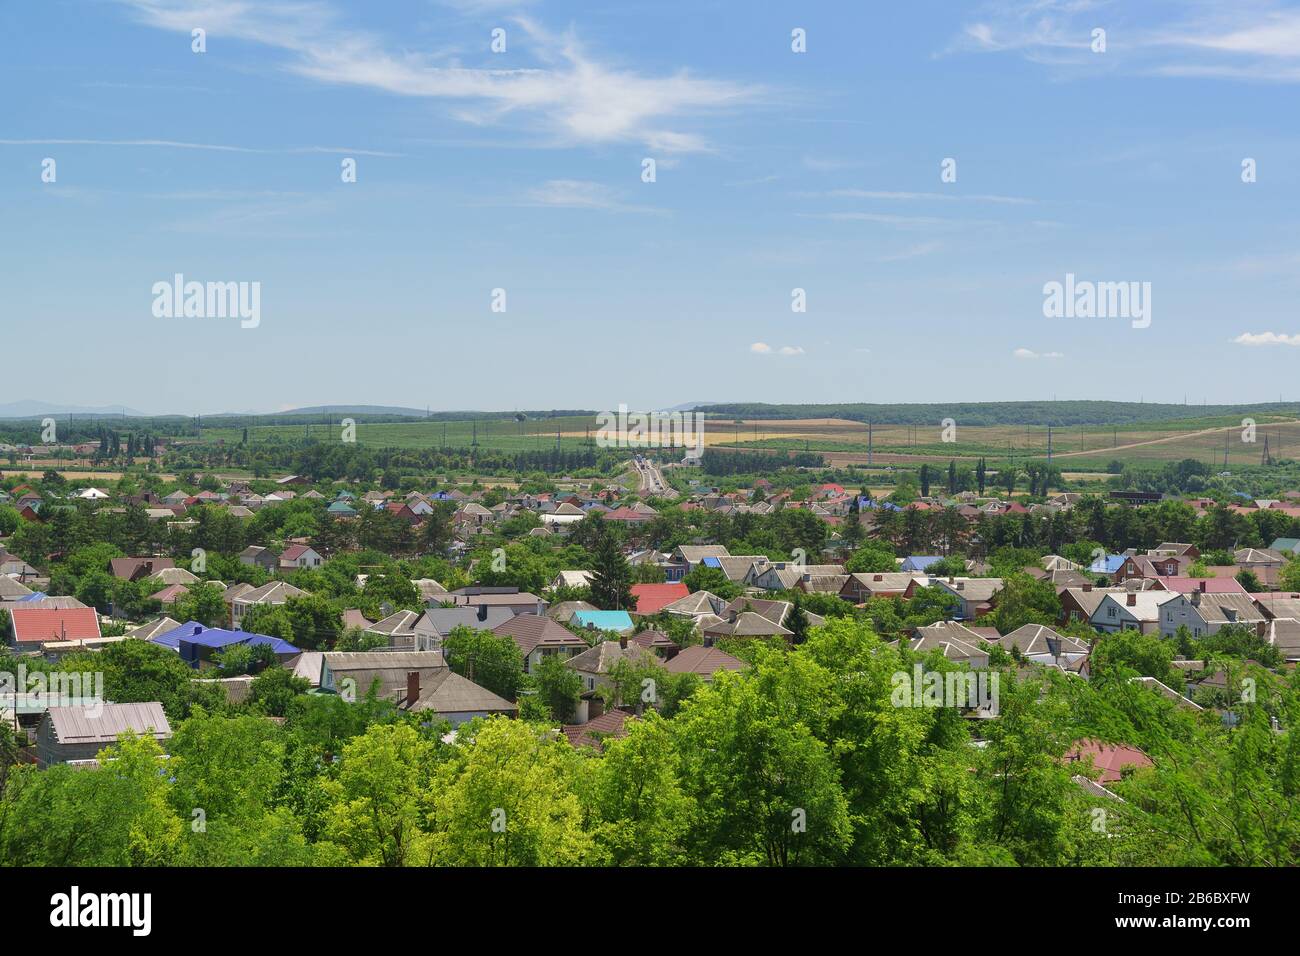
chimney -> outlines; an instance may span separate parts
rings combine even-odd
[[[1206,593],[1207,589],[1207,581],[1203,580],[1198,583],[1198,590],[1202,593]]]
[[[883,582],[883,574],[875,574],[873,578],[873,582]]]
[[[477,619],[480,621],[485,621],[487,616],[487,604],[480,604],[477,609]]]
[[[619,645],[621,649],[626,649],[628,645],[628,640],[626,635],[619,635]]]
[[[409,708],[419,699],[420,691],[420,675],[418,671],[412,671],[407,673],[406,681],[407,685],[406,696],[406,704]]]
[[[1090,583],[1087,583],[1083,585],[1082,591],[1087,592],[1091,592],[1094,586]]]
[[[1127,596],[1127,606],[1132,607],[1136,606],[1136,592],[1129,592]]]

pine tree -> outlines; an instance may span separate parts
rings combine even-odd
[[[613,532],[602,524],[599,537],[593,550],[593,571],[590,584],[593,603],[602,610],[621,610],[634,608],[635,604],[630,588],[633,582],[632,570],[621,550]]]

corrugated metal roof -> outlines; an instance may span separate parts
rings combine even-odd
[[[98,709],[78,707],[50,707],[48,713],[59,742],[63,744],[86,743],[114,743],[120,733],[128,731],[141,735],[151,732],[156,740],[168,739],[172,732],[160,702],[141,703],[104,704]]]

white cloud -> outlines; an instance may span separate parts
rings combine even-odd
[[[149,147],[257,154],[305,154],[318,153],[383,157],[395,157],[403,154],[345,147],[314,146],[281,148],[258,148],[228,145],[152,139],[119,140],[97,139],[0,139],[0,145],[71,145]]]
[[[610,212],[641,212],[651,213],[663,211],[647,206],[641,206],[623,203],[612,189],[600,183],[582,180],[557,179],[548,181],[541,186],[530,190],[528,194],[528,204],[533,205],[596,210]]]
[[[1292,334],[1268,332],[1260,333],[1243,333],[1233,340],[1237,344],[1249,346],[1273,346],[1277,345],[1300,346],[1300,334]]]
[[[776,350],[772,346],[764,342],[756,342],[751,344],[750,351],[757,354],[775,354],[783,356],[795,356],[805,354],[805,350],[800,346],[785,345]]]
[[[691,115],[732,108],[753,98],[760,90],[755,86],[698,78],[683,70],[667,76],[650,76],[604,65],[586,52],[571,31],[555,36],[526,16],[512,16],[511,51],[533,52],[542,67],[494,69],[465,67],[450,58],[386,47],[378,36],[344,25],[335,7],[321,0],[268,0],[254,4],[238,0],[119,0],[151,27],[188,34],[196,23],[208,30],[209,47],[225,39],[251,41],[286,53],[281,67],[289,72],[324,83],[358,86],[402,96],[443,99],[459,105],[454,115],[465,123],[493,123],[510,114],[524,114],[562,143],[636,142],[666,154],[707,151],[707,140],[699,133],[664,127]]]
[[[841,189],[830,191],[826,194],[833,197],[878,200],[917,201],[949,201],[958,200],[1023,205],[1032,204],[1038,201],[1026,198],[989,194],[963,194],[923,192],[863,190],[859,189]]]
[[[1100,66],[1173,77],[1206,77],[1265,82],[1300,82],[1300,12],[1273,0],[1237,0],[1233,3],[1191,3],[1180,5],[1177,14],[1160,14],[1147,21],[1140,19],[1147,9],[1142,4],[1120,6],[1097,0],[996,0],[986,7],[986,16],[978,22],[965,25],[946,51],[1016,52],[1032,62],[1059,67],[1080,67],[1095,71]],[[1099,25],[1106,29],[1111,43],[1104,58],[1090,52],[1091,30]]]
[[[1017,348],[1012,353],[1015,358],[1023,360],[1054,359],[1064,358],[1064,354],[1059,352],[1052,352],[1040,353],[1024,348]]]

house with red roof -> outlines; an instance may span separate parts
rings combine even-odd
[[[1091,739],[1084,739],[1075,742],[1063,758],[1072,771],[1083,775],[1101,784],[1113,783],[1121,780],[1125,769],[1151,767],[1154,763],[1148,756],[1136,748],[1125,745],[1114,745]],[[1085,771],[1090,763],[1092,769]]]
[[[638,615],[654,615],[668,605],[687,596],[690,592],[684,582],[657,584],[635,584],[630,589],[635,602],[632,609]]]
[[[44,644],[71,641],[98,641],[102,639],[98,614],[94,608],[33,608],[13,607],[10,612],[12,633],[15,644],[22,649],[40,649]]]

